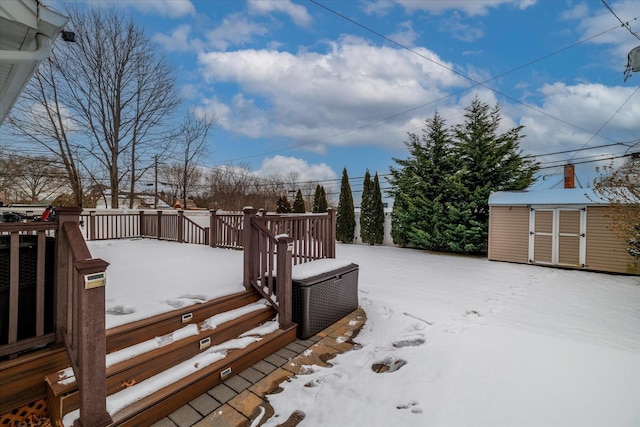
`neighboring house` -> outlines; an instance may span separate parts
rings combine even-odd
[[[61,33],[68,20],[67,17],[35,0],[3,0],[0,4],[0,126],[5,119],[39,64],[50,55],[53,42]]]
[[[490,217],[489,228],[488,259],[493,260],[582,269],[596,271],[620,273],[631,273],[630,266],[635,259],[627,252],[628,244],[612,230],[611,207],[608,201],[602,199],[591,189],[566,188],[562,189],[515,192],[493,192],[489,199]]]

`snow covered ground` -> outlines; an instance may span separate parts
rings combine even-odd
[[[338,257],[360,265],[359,300],[369,319],[356,339],[358,349],[335,357],[330,368],[313,367],[314,371],[283,384],[284,391],[269,398],[277,414],[265,424],[275,427],[296,410],[306,414],[301,426],[600,426],[640,426],[640,278],[492,262],[483,259],[441,255],[384,246],[338,245]],[[109,261],[107,293],[107,325],[112,326],[188,304],[241,290],[242,252],[147,240],[88,242],[93,255]],[[376,373],[371,367],[378,362],[394,367],[385,373]]]

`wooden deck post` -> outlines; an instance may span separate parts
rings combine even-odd
[[[160,240],[162,235],[162,212],[163,211],[159,210],[157,212],[157,219],[156,238],[158,240]]]
[[[89,214],[89,222],[88,227],[89,225],[89,230],[88,237],[89,235],[89,240],[96,240],[96,222],[95,211],[90,211]]]
[[[178,210],[177,215],[177,242],[180,243],[184,243],[184,211],[182,210]]]
[[[72,307],[71,294],[70,290],[68,286],[72,279],[71,268],[71,250],[66,239],[62,238],[63,232],[63,225],[68,222],[74,223],[78,223],[82,208],[72,207],[57,207],[55,211],[58,228],[56,232],[55,251],[55,290],[54,303],[55,311],[54,317],[56,336],[56,343],[63,343],[65,331],[73,328],[69,323],[70,318],[68,310]],[[89,220],[90,233],[95,233],[95,218],[92,211]]]
[[[109,263],[101,259],[92,258],[79,227],[79,219],[82,209],[73,207],[55,209],[58,226],[56,237],[56,288],[55,301],[56,342],[65,341],[77,380],[80,392],[80,418],[74,422],[76,426],[102,427],[111,423],[111,419],[106,410],[106,369],[105,286],[86,288],[85,275],[104,272]]]
[[[329,216],[328,232],[326,234],[327,238],[327,242],[325,242],[326,247],[325,248],[327,258],[336,258],[336,210],[330,207],[326,210]]]
[[[257,211],[252,207],[245,207],[243,210],[244,215],[243,219],[244,235],[243,244],[244,248],[243,275],[243,284],[247,290],[251,290],[251,281],[252,277],[255,273],[255,265],[257,261],[258,253],[258,234],[252,225],[252,219],[256,217]]]
[[[75,333],[79,335],[79,345],[77,349],[77,368],[76,375],[80,397],[80,418],[75,422],[75,426],[94,427],[108,426],[112,421],[106,409],[107,390],[106,385],[106,332],[105,309],[105,286],[90,289],[86,289],[85,276],[106,271],[108,263],[101,259],[78,260],[74,265],[77,272],[75,283],[79,306]]]
[[[147,236],[146,235],[145,223],[144,218],[144,210],[140,210],[139,213],[139,233],[141,237]]]
[[[292,289],[292,260],[293,238],[284,235],[277,238],[277,269],[276,276],[277,290],[278,308],[279,314],[278,316],[280,328],[285,329],[289,327],[292,323],[292,306],[293,302]]]
[[[215,247],[217,244],[217,210],[210,210],[210,222],[209,231],[208,236],[209,234],[209,239],[208,243],[211,247]]]

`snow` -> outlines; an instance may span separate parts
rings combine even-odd
[[[106,328],[111,328],[179,308],[199,303],[219,297],[243,291],[242,278],[242,269],[243,255],[242,251],[212,248],[202,245],[178,244],[174,242],[160,241],[148,239],[135,240],[111,240],[87,242],[92,255],[97,258],[102,258],[111,264],[107,269],[106,304]]]
[[[301,281],[349,266],[353,263],[347,260],[335,258],[337,259],[322,259],[310,262],[294,265],[292,268],[292,280],[297,281]]]
[[[491,193],[488,203],[490,205],[583,205],[594,205],[609,204],[609,201],[605,199],[591,188],[574,188],[572,189],[554,189],[530,191],[501,191]]]
[[[488,261],[480,258],[450,256],[384,246],[337,245],[337,261],[359,264],[359,301],[368,316],[362,331],[355,337],[356,348],[331,360],[333,367],[308,366],[304,373],[282,384],[283,392],[268,396],[276,415],[265,422],[267,427],[281,424],[295,410],[306,414],[301,426],[347,425],[400,426],[640,426],[640,278]],[[241,291],[242,253],[185,244],[141,240],[133,241],[88,242],[93,255],[109,261],[107,290],[108,310],[120,306],[133,312],[122,316],[107,314],[110,325],[173,308],[173,304],[194,304],[219,294]],[[134,385],[109,398],[109,412],[116,411],[137,397]],[[155,386],[193,372],[193,360],[155,378]],[[208,348],[198,363],[207,363],[223,355],[225,348]],[[393,367],[385,373],[376,373],[371,367],[380,362]],[[139,276],[127,281],[126,269]],[[141,274],[134,271],[144,261]],[[263,328],[278,327],[275,322]]]

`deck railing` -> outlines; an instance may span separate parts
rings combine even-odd
[[[35,347],[48,345],[56,341],[54,329],[52,307],[53,303],[54,287],[53,273],[54,269],[54,238],[58,226],[57,222],[29,222],[25,223],[0,223],[0,357],[8,356],[12,357],[21,352]]]
[[[165,211],[161,210],[153,211],[113,211],[85,210],[80,217],[83,225],[83,234],[86,240],[100,240],[139,237],[154,238],[160,240],[176,241],[182,243],[209,244],[209,229],[198,224],[184,214],[183,210],[173,211]]]
[[[106,350],[104,271],[109,263],[92,257],[79,227],[80,208],[57,208],[55,222],[0,223],[0,280],[8,280],[8,284],[0,295],[3,306],[0,312],[0,356],[14,358],[23,352],[52,344],[65,344],[79,386],[80,408],[79,426],[105,426],[111,423],[106,407],[106,369],[104,361]]]
[[[58,225],[58,237],[56,241],[57,264],[56,273],[57,290],[56,325],[58,333],[62,337],[74,371],[79,390],[79,403],[80,411],[79,420],[75,425],[86,426],[105,426],[111,423],[111,419],[106,410],[106,366],[104,362],[106,353],[105,286],[106,282],[105,271],[108,265],[106,261],[92,257],[79,226],[80,208],[62,208],[56,210]]]
[[[285,328],[292,324],[292,265],[322,258],[335,258],[335,221],[334,211],[330,210],[326,214],[308,215],[268,215],[263,210],[259,212],[252,208],[245,208],[243,221],[244,237],[244,265],[243,284],[248,289],[254,288],[272,305],[278,310],[280,327]]]
[[[224,248],[237,249],[242,249],[244,244],[244,236],[243,232],[244,228],[243,213],[239,212],[225,212],[211,211],[210,222],[210,242],[211,246]]]

